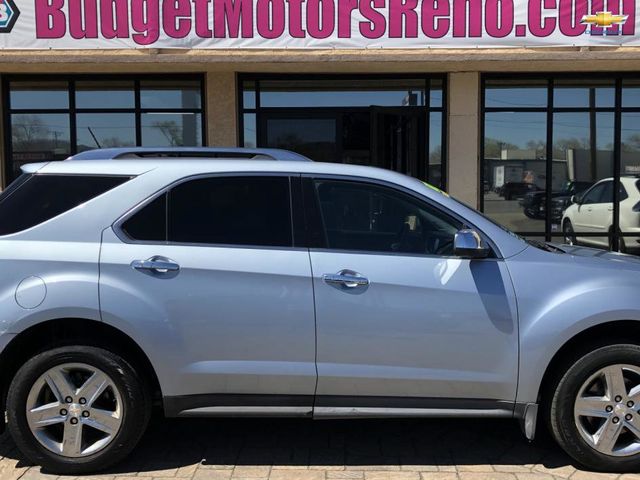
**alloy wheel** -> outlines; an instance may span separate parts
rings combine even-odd
[[[616,364],[602,368],[588,378],[579,389],[574,405],[574,418],[579,434],[593,449],[605,455],[621,457],[634,455],[640,453],[640,367],[626,364]]]
[[[123,418],[123,404],[121,395],[112,379],[100,369],[84,363],[65,363],[51,368],[38,378],[30,390],[27,398],[26,417],[28,425],[33,435],[41,445],[51,452],[66,457],[76,458],[89,456],[103,449],[112,442],[122,426]]]

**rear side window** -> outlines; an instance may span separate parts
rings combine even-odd
[[[17,187],[12,184],[0,197],[0,235],[6,235],[19,232],[40,224],[76,207],[106,192],[127,181],[129,177],[71,175],[31,175],[26,177],[22,175],[17,181]]]
[[[122,224],[122,229],[130,238],[140,241],[166,241],[174,243],[212,244],[287,247],[293,245],[289,179],[285,177],[251,177],[222,177],[198,179],[185,182],[173,188],[166,194],[154,200]]]
[[[143,241],[164,242],[167,238],[167,224],[166,220],[167,210],[167,194],[164,193],[144,207],[132,217],[123,223],[121,228],[126,235],[135,240]]]

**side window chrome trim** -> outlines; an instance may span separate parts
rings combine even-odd
[[[300,173],[290,172],[224,172],[220,173],[209,173],[193,175],[176,180],[157,191],[147,198],[143,200],[119,217],[111,226],[116,236],[125,244],[140,245],[173,246],[217,248],[231,248],[273,250],[300,251],[306,251],[309,249],[294,246],[295,239],[293,237],[293,214],[290,209],[290,215],[292,231],[292,246],[287,246],[239,245],[235,244],[205,243],[188,243],[164,241],[149,241],[133,239],[126,234],[122,228],[124,223],[162,195],[167,194],[174,188],[182,184],[190,181],[211,178],[238,177],[283,177],[289,179],[289,203],[291,206],[292,198],[292,192],[291,181],[293,178],[300,177]]]
[[[364,184],[383,186],[406,194],[422,202],[426,203],[430,206],[465,225],[478,231],[483,239],[490,247],[495,256],[483,260],[502,260],[504,257],[495,243],[483,230],[455,212],[429,198],[401,185],[378,179],[346,175],[332,174],[302,174],[301,178],[309,178],[313,180],[328,180],[345,181]],[[358,250],[339,250],[327,248],[311,248],[310,251],[326,251],[357,254],[365,254],[418,257],[425,258],[455,259],[460,257],[422,254],[407,254],[392,252],[377,252]]]

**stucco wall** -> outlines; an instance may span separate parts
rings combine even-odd
[[[236,76],[234,72],[207,72],[205,81],[206,89],[207,141],[209,146],[226,146],[233,147],[237,146],[237,109]]]
[[[452,195],[470,205],[477,206],[479,201],[478,187],[479,183],[479,145],[480,75],[477,71],[466,73],[453,73],[449,75],[448,93],[448,191]]]

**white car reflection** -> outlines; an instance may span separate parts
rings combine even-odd
[[[611,177],[600,181],[584,193],[573,198],[573,202],[564,213],[562,220],[562,228],[567,244],[581,244],[609,248],[613,248],[613,241],[614,189],[614,181]],[[620,232],[635,234],[640,234],[640,179],[636,177],[621,177],[620,190]],[[620,242],[620,251],[640,248],[637,238],[621,237]],[[592,234],[602,233],[602,236],[592,236],[580,235],[585,233]]]

